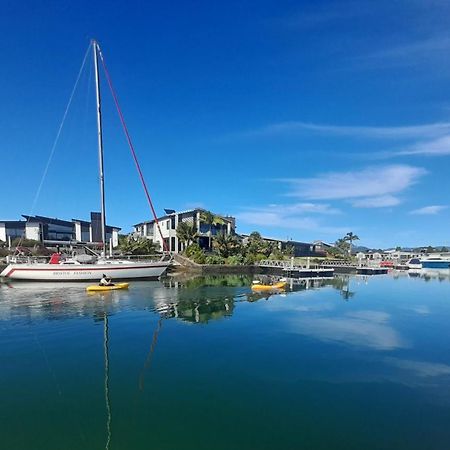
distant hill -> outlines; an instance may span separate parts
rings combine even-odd
[[[364,252],[363,253],[370,251],[371,249],[367,247],[363,246],[352,245],[352,253]]]

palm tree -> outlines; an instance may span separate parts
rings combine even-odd
[[[180,222],[177,227],[176,232],[177,237],[186,247],[190,245],[194,241],[197,236],[197,230],[195,226],[195,224],[186,222]]]
[[[209,242],[208,246],[210,250],[212,246],[212,226],[215,225],[221,225],[225,223],[223,219],[219,216],[214,215],[212,212],[208,211],[202,211],[200,215],[200,220],[204,223],[209,226],[208,233]]]
[[[214,239],[214,244],[217,248],[219,255],[225,258],[233,254],[235,250],[239,247],[239,243],[236,237],[232,235],[221,232],[218,232]]]
[[[352,246],[352,242],[360,239],[359,238],[359,237],[352,232],[348,232],[343,239],[343,240],[348,242],[349,244],[349,254],[351,257]]]

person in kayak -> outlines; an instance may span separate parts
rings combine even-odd
[[[114,286],[114,282],[113,284],[112,281],[110,277],[107,277],[104,273],[99,283],[99,286]]]

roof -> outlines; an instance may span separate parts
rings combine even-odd
[[[170,218],[173,216],[181,214],[186,214],[198,212],[205,212],[208,210],[198,207],[200,208],[196,208],[182,211],[176,211],[172,213],[163,215],[163,216],[157,218],[158,221],[162,221]],[[234,220],[234,217],[220,214],[214,214],[219,217],[226,221],[231,222]],[[146,224],[151,224],[155,222],[154,218],[153,220],[144,221],[133,225],[135,227]],[[166,209],[165,209],[165,211],[170,211]]]
[[[10,225],[23,225],[27,222],[23,220],[0,220],[0,223]]]
[[[34,216],[22,215],[27,221],[28,222],[33,222],[31,221],[39,222],[43,222],[52,224],[57,225],[62,225],[69,226],[73,225],[71,221],[63,220],[56,218],[51,218],[43,216],[37,216],[39,215]]]
[[[79,223],[83,225],[91,225],[91,223],[92,222],[79,219],[72,219],[72,222],[77,223]],[[121,229],[122,228],[114,226],[106,225],[106,229],[112,229],[120,231]]]
[[[91,223],[90,221],[86,221],[78,219],[71,219],[71,221],[55,218],[51,218],[43,216],[37,216],[39,215],[34,216],[22,215],[27,221],[15,221],[18,223],[22,223],[29,222],[27,223],[36,222],[42,222],[50,224],[67,226],[71,227],[75,221],[76,222],[86,225],[90,225]],[[119,227],[107,225],[106,226],[107,229],[112,229],[120,231],[122,229]],[[12,221],[7,223],[13,223]]]

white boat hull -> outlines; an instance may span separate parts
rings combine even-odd
[[[80,281],[99,280],[104,274],[114,280],[123,280],[145,278],[158,278],[165,272],[170,262],[160,262],[138,263],[120,263],[116,262],[112,263],[86,264],[9,264],[0,275],[4,280],[54,281]]]

